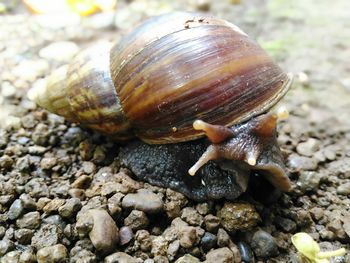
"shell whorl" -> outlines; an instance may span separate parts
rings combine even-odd
[[[111,78],[109,67],[109,56],[111,44],[107,43],[101,43],[79,53],[69,65],[62,67],[57,70],[48,78],[46,87],[37,94],[31,95],[37,103],[48,110],[64,117],[70,121],[80,123],[85,126],[108,135],[112,135],[115,139],[122,140],[128,139],[133,136],[130,132],[130,124],[127,120],[122,108]]]

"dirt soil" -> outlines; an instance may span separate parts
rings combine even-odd
[[[202,0],[180,1],[134,1],[119,1],[117,12],[100,14],[80,20],[73,16],[31,16],[20,4],[0,15],[0,262],[163,262],[300,262],[296,251],[291,242],[291,236],[298,232],[308,232],[320,245],[322,250],[332,250],[342,247],[350,249],[350,23],[349,15],[350,4],[348,0],[316,0],[304,1],[268,0],[216,1]],[[173,10],[194,10],[205,11],[235,23],[262,45],[286,71],[294,72],[295,78],[292,89],[279,105],[285,105],[290,111],[290,118],[279,123],[279,143],[284,153],[293,188],[292,193],[282,194],[262,182],[258,191],[248,192],[235,201],[228,202],[224,200],[197,203],[176,192],[136,181],[130,171],[121,167],[116,157],[120,146],[97,134],[84,129],[38,107],[27,98],[27,90],[42,83],[42,79],[59,66],[67,63],[78,51],[99,41],[116,41],[145,17]],[[350,262],[350,255],[332,258],[332,262]]]

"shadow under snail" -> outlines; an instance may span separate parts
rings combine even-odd
[[[234,199],[247,189],[249,174],[256,173],[261,174],[273,185],[284,192],[290,190],[291,184],[286,174],[282,156],[276,140],[276,129],[277,113],[267,112],[286,94],[291,82],[291,76],[285,73],[266,53],[261,47],[236,26],[224,20],[203,14],[184,12],[176,12],[151,18],[143,23],[116,44],[92,47],[78,54],[70,64],[56,70],[49,78],[44,88],[33,88],[27,95],[40,106],[67,119],[110,136],[117,141],[131,141],[120,148],[119,157],[122,164],[126,166],[139,178],[153,184],[174,189],[196,200],[225,198]]]

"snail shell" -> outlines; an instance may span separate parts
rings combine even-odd
[[[29,97],[33,99],[41,106],[72,121],[109,135],[121,141],[136,137],[149,144],[165,144],[186,142],[197,139],[205,134],[212,143],[192,167],[187,167],[188,158],[184,154],[184,166],[192,176],[210,160],[224,159],[232,161],[230,166],[237,161],[243,161],[252,169],[260,170],[274,186],[285,191],[289,190],[291,186],[283,165],[281,154],[277,145],[275,128],[277,117],[273,114],[260,115],[266,112],[282,98],[290,87],[291,76],[283,71],[266,53],[261,47],[236,26],[224,20],[201,14],[181,12],[177,12],[156,17],[149,19],[123,38],[119,43],[113,45],[107,44],[93,47],[80,53],[70,64],[55,71],[49,79],[46,87],[42,89],[35,88],[30,91]],[[160,155],[164,151],[179,151],[185,147],[159,147],[155,155]],[[177,158],[178,154],[171,154],[162,159]]]
[[[39,91],[32,91],[31,95],[39,105],[72,121],[77,122],[103,133],[111,135],[118,140],[125,140],[135,136],[148,143],[155,144],[173,143],[193,140],[203,135],[203,131],[194,129],[192,124],[197,118],[212,124],[228,126],[245,121],[266,111],[285,95],[290,83],[290,77],[267,55],[265,51],[236,26],[224,20],[201,14],[178,12],[152,18],[143,23],[114,46],[105,45],[92,48],[78,55],[70,65],[53,74],[46,88]]]

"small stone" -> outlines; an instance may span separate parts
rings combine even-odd
[[[13,163],[13,161],[11,157],[7,155],[4,155],[0,157],[0,168],[9,169],[12,167]]]
[[[26,214],[25,214],[20,218],[16,220],[16,223],[17,227],[22,228],[35,229],[39,227],[40,225],[41,220],[40,217],[40,213],[36,211],[34,212],[30,212]]]
[[[305,157],[294,154],[291,154],[288,158],[288,163],[289,167],[296,171],[305,170],[310,170],[312,171],[317,169],[317,161],[313,158]]]
[[[324,217],[324,211],[323,209],[318,207],[315,207],[311,209],[310,212],[311,215],[314,220],[318,221]]]
[[[321,178],[321,175],[318,173],[311,171],[301,171],[300,174],[297,184],[301,191],[303,192],[312,191],[316,190],[319,186]]]
[[[56,225],[47,224],[43,224],[38,231],[35,232],[33,238],[32,236],[31,245],[37,249],[37,250],[48,246],[53,246],[57,244],[61,241],[62,237],[62,231],[60,227]]]
[[[50,202],[51,202],[51,199],[50,199],[46,197],[42,197],[38,199],[37,205],[37,209],[40,211],[42,211],[45,206]]]
[[[134,236],[133,232],[131,228],[127,226],[124,226],[120,228],[119,233],[119,241],[120,245],[124,245],[129,243],[133,238]]]
[[[218,240],[217,241],[218,246],[221,247],[229,246],[231,239],[227,232],[224,229],[220,228],[219,229],[217,235]]]
[[[179,216],[180,216],[181,211],[181,207],[178,202],[174,201],[170,201],[170,202],[165,203],[164,208],[166,212],[169,219],[173,219]]]
[[[338,186],[336,192],[337,190],[337,194],[342,195],[350,195],[350,183],[345,183],[343,184],[342,184]]]
[[[189,254],[187,254],[179,258],[174,262],[176,263],[200,263],[200,260],[197,258]]]
[[[153,214],[161,212],[163,210],[163,206],[164,204],[162,200],[158,195],[154,193],[144,189],[140,189],[134,194],[128,194],[123,198],[122,203],[123,208],[131,208],[142,211],[148,213]]]
[[[71,184],[71,186],[72,188],[87,189],[89,186],[92,180],[93,179],[89,176],[84,174],[80,176]]]
[[[82,166],[84,173],[89,174],[93,174],[96,170],[96,166],[93,162],[85,161]]]
[[[196,205],[196,210],[197,210],[199,214],[204,216],[208,214],[210,209],[210,207],[208,203],[201,203]]]
[[[28,150],[29,154],[34,155],[42,155],[46,152],[46,148],[42,146],[34,145],[36,146],[32,146],[28,147]]]
[[[167,255],[167,251],[168,245],[167,239],[166,241],[165,238],[161,236],[156,236],[152,241],[152,246],[151,253],[156,256],[159,255]]]
[[[176,255],[180,248],[180,242],[179,240],[175,240],[169,244],[167,251],[167,256],[170,261],[173,261],[175,259]]]
[[[56,198],[52,200],[43,207],[43,211],[47,214],[49,214],[57,212],[59,208],[63,206],[65,204],[65,200],[63,199]]]
[[[247,263],[253,263],[255,262],[254,257],[253,251],[251,249],[245,242],[239,242],[238,241],[237,246],[239,250],[242,262]]]
[[[205,232],[205,233],[202,238],[200,244],[204,251],[208,251],[216,246],[217,241],[217,237],[213,234],[209,232]]]
[[[25,229],[24,228],[16,230],[14,235],[16,240],[19,241],[17,242],[24,245],[29,244],[30,244],[32,238],[34,233],[34,231],[30,229]]]
[[[290,219],[277,216],[275,219],[275,224],[281,229],[286,232],[290,233],[295,232],[297,227],[295,222]]]
[[[262,230],[258,230],[260,231],[255,232],[252,238],[251,245],[252,248],[256,256],[262,258],[268,258],[273,257],[278,255],[278,249],[277,244],[274,238],[268,233]]]
[[[296,149],[299,154],[310,157],[314,155],[314,153],[318,151],[320,147],[320,141],[316,139],[312,138],[310,138],[306,141],[298,144]]]
[[[117,252],[108,256],[104,259],[104,263],[140,263],[143,262],[123,252]]]
[[[1,95],[6,98],[10,98],[15,96],[14,95],[16,94],[16,87],[11,84],[11,83],[7,81],[3,81],[2,83],[1,90]]]
[[[81,209],[82,205],[80,199],[76,198],[69,198],[71,199],[67,199],[64,205],[58,208],[58,212],[61,216],[66,218],[70,218],[73,216]]]
[[[21,252],[17,250],[13,251],[12,251],[8,253],[4,256],[1,259],[1,263],[15,263],[15,262],[17,263],[19,259]]]
[[[22,202],[23,206],[23,208],[27,209],[28,210],[35,210],[37,206],[36,207],[36,203],[34,199],[27,194],[23,193],[25,194],[23,194],[19,197]]]
[[[60,263],[65,263],[68,258],[68,255],[67,250],[65,246],[61,244],[57,244],[57,245],[45,247],[38,250],[37,255],[37,259],[38,263],[45,263],[49,262]]]
[[[68,191],[69,195],[73,198],[77,198],[81,200],[81,201],[86,199],[85,191],[82,189],[73,188]]]
[[[60,42],[54,42],[43,48],[39,51],[39,56],[42,58],[50,60],[55,60],[61,62],[69,62],[77,53],[79,51],[79,47],[73,42],[67,41],[62,41]]]
[[[9,209],[8,214],[8,218],[11,220],[17,219],[23,212],[23,205],[21,200],[20,199],[16,199],[12,204]]]
[[[232,203],[226,202],[222,208],[217,214],[221,221],[222,226],[229,232],[233,232],[237,230],[246,230],[251,228],[257,225],[257,223],[261,220],[259,215],[256,211],[253,205],[246,203]]]
[[[0,257],[1,257],[7,253],[13,250],[15,247],[14,243],[11,240],[5,239],[1,240],[0,241]]]
[[[30,169],[30,160],[28,155],[25,156],[17,159],[16,164],[16,168],[21,172],[28,172]]]
[[[182,219],[188,223],[188,224],[196,226],[201,226],[203,222],[203,218],[198,212],[198,211],[191,207],[187,207],[183,209],[181,215],[181,219]]]
[[[46,157],[42,159],[40,163],[41,169],[45,170],[49,170],[54,167],[57,163],[57,158],[51,157]]]
[[[141,252],[142,251],[147,252],[151,250],[152,246],[152,241],[150,237],[150,233],[146,230],[140,230],[136,232],[135,238],[140,245]]]
[[[204,222],[206,230],[210,232],[215,233],[218,229],[220,225],[220,219],[217,217],[211,214],[204,216]]]
[[[345,240],[347,237],[347,235],[343,227],[342,223],[340,219],[337,218],[331,221],[327,224],[327,229],[333,232],[338,240]]]
[[[62,231],[66,226],[66,223],[62,218],[60,215],[52,215],[42,219],[42,223],[50,224],[52,225],[56,225],[60,227]]]
[[[138,230],[147,227],[149,223],[149,221],[146,215],[143,211],[136,210],[132,210],[128,216],[129,217],[125,218],[124,223],[125,226],[129,226],[132,230]]]
[[[234,259],[232,251],[229,248],[225,247],[223,248],[218,248],[220,249],[211,250],[206,256],[206,260],[203,262],[206,263],[214,263],[212,262],[219,263],[230,263],[234,262]]]
[[[118,228],[116,224],[112,218],[105,210],[99,209],[91,209],[78,219],[76,228],[83,228],[87,225],[90,225],[91,231],[89,232],[89,236],[92,243],[96,249],[104,253],[110,253],[116,247],[118,240]]]
[[[23,251],[21,255],[20,254],[19,263],[36,263],[37,261],[35,253],[30,249],[26,249],[28,250]]]
[[[190,248],[192,247],[200,241],[200,238],[197,232],[197,231],[196,227],[190,226],[183,226],[179,228],[179,231],[178,236],[180,241],[180,245],[185,248]]]

